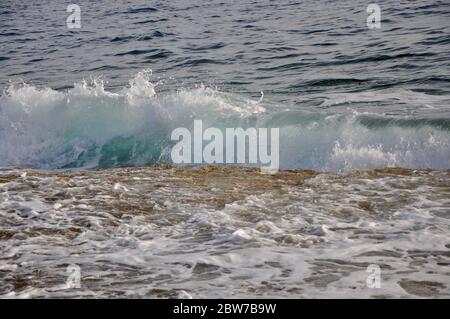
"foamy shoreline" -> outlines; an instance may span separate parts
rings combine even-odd
[[[448,297],[450,252],[449,228],[450,171],[391,169],[356,171],[341,175],[298,170],[265,175],[253,168],[211,167],[190,168],[160,165],[147,167],[101,169],[71,172],[49,172],[15,169],[0,169],[0,295],[7,298],[30,297],[107,297],[164,298],[307,297],[381,298],[386,297]],[[381,268],[381,288],[372,290],[366,286],[367,267],[374,264]],[[81,271],[81,288],[67,288],[68,265],[78,265]]]

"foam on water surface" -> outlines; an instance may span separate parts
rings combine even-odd
[[[448,172],[387,169],[338,175],[304,171],[290,171],[272,175],[262,175],[256,169],[207,167],[199,168],[156,167],[120,168],[92,171],[56,173],[16,170],[2,170],[0,178],[0,241],[1,297],[182,297],[187,294],[193,297],[369,297],[448,297],[450,252],[449,232],[450,228],[449,210],[450,178]],[[75,264],[81,267],[81,289],[66,289],[67,265]],[[369,289],[366,284],[367,266],[375,264],[381,268],[381,289]]]

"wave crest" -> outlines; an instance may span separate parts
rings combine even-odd
[[[448,119],[431,120],[427,119],[393,118],[363,114],[343,114],[331,115],[294,110],[281,106],[275,106],[264,100],[254,101],[238,95],[229,94],[201,85],[197,87],[159,95],[154,84],[150,80],[152,71],[144,70],[131,79],[128,86],[117,92],[107,91],[101,78],[76,83],[72,89],[62,92],[21,83],[11,85],[0,98],[0,166],[13,166],[49,169],[84,167],[105,167],[170,162],[168,155],[173,144],[170,140],[171,131],[178,127],[192,128],[194,119],[202,119],[205,127],[280,127],[280,168],[303,168],[335,171],[398,166],[412,168],[450,169],[450,128]]]

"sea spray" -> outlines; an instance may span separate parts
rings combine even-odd
[[[223,130],[227,128],[279,128],[280,138],[280,168],[300,168],[330,171],[343,171],[384,167],[394,167],[450,169],[450,121],[443,119],[395,117],[353,112],[331,114],[294,109],[271,103],[269,98],[257,102],[240,95],[227,93],[201,85],[197,87],[162,94],[158,94],[154,84],[150,81],[151,71],[138,72],[127,86],[117,92],[109,92],[99,78],[76,83],[73,88],[63,91],[57,91],[50,88],[41,88],[24,83],[14,84],[7,88],[0,98],[0,166],[15,166],[47,169],[130,166],[171,162],[170,153],[175,142],[170,139],[171,132],[178,127],[192,128],[194,119],[202,119],[205,128],[214,127]]]

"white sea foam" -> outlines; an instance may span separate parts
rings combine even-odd
[[[289,173],[277,176],[261,175],[252,170],[229,168],[217,169],[210,173],[192,168],[118,168],[106,170],[53,174],[29,171],[26,179],[20,178],[21,170],[2,170],[0,176],[2,193],[8,193],[8,198],[0,202],[0,238],[2,280],[0,286],[1,297],[144,297],[217,297],[336,297],[417,297],[423,295],[445,297],[450,283],[447,269],[450,244],[448,240],[449,223],[448,212],[450,185],[448,172],[391,170],[354,173],[348,175]],[[65,289],[66,266],[74,263],[81,267],[81,289]],[[367,268],[371,263],[381,266],[381,289],[370,289],[366,286]],[[433,285],[434,289],[415,290],[406,286],[420,280]],[[118,184],[127,186],[126,195],[113,189]]]

